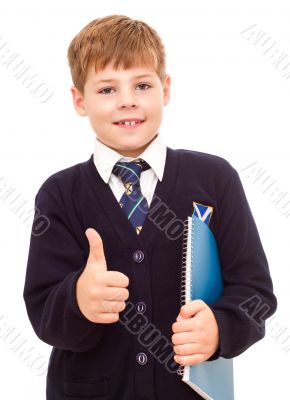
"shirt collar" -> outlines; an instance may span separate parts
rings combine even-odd
[[[144,159],[148,163],[161,182],[163,175],[165,166],[166,156],[166,147],[160,136],[159,132],[156,137],[144,151],[144,152],[137,157],[125,157],[101,142],[97,138],[95,139],[94,160],[95,165],[100,175],[105,183],[108,183],[114,166],[118,161],[122,161],[127,162],[140,158]]]

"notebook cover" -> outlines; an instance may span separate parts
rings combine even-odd
[[[188,218],[187,236],[185,238],[185,256],[183,270],[183,277],[182,300],[183,304],[199,298],[208,304],[214,303],[223,293],[223,283],[221,271],[221,267],[216,242],[213,233],[206,223],[194,215]],[[183,374],[182,380],[188,384],[205,399],[224,400],[234,400],[233,371],[233,360],[220,357],[216,360],[203,362],[193,366],[185,366],[180,370]]]

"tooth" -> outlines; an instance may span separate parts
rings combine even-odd
[[[120,123],[127,126],[132,126],[139,123],[139,121],[124,121]]]

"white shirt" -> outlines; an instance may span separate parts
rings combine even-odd
[[[158,179],[162,182],[166,158],[166,147],[162,140],[159,132],[156,137],[144,151],[144,152],[137,157],[134,158],[130,157],[124,157],[116,151],[105,145],[96,138],[95,140],[94,163],[101,177],[110,187],[118,202],[119,202],[124,192],[124,187],[121,179],[112,173],[112,170],[114,166],[118,161],[127,162],[141,158],[149,164],[151,168],[141,173],[140,182],[141,191],[150,206]]]

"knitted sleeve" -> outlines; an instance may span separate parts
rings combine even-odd
[[[265,320],[275,312],[277,305],[266,257],[260,240],[258,231],[237,171],[231,167],[231,176],[218,199],[218,218],[215,235],[217,240],[221,263],[225,290],[223,296],[211,306],[218,324],[220,336],[220,349],[211,359],[221,356],[231,358],[239,355],[256,342],[265,336]]]
[[[79,241],[75,237],[67,219],[65,210],[52,194],[41,187],[35,198],[35,212],[31,235],[24,290],[23,294],[29,318],[35,332],[40,339],[48,344],[58,348],[78,352],[86,351],[97,345],[105,330],[105,325],[91,322],[81,313],[76,300],[76,283],[86,264],[83,251],[80,247]]]

